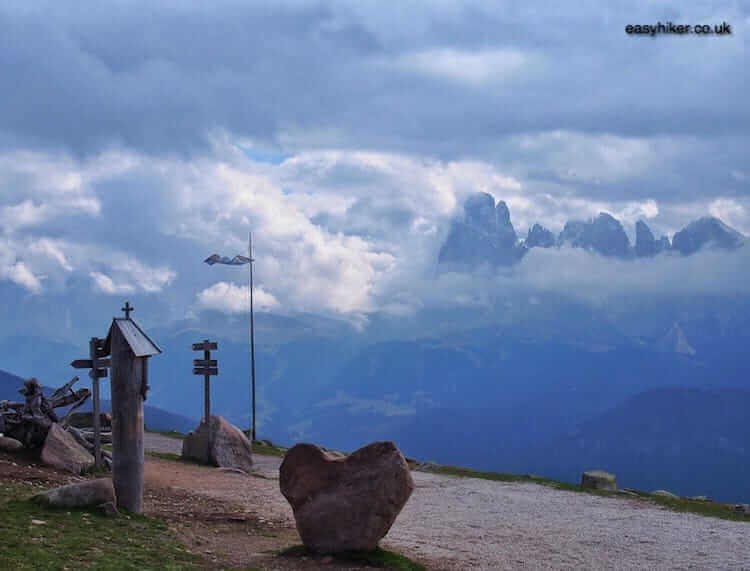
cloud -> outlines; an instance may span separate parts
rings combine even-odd
[[[481,51],[470,51],[442,48],[420,51],[400,56],[396,62],[398,68],[423,74],[440,77],[460,82],[479,85],[489,81],[505,81],[513,79],[531,64],[531,57],[522,51],[510,49],[501,49]]]
[[[255,161],[244,146],[227,137],[216,140],[211,154],[200,158],[158,157],[122,150],[80,159],[35,154],[36,165],[58,164],[66,172],[78,172],[81,184],[68,191],[98,204],[95,210],[54,210],[43,224],[15,225],[4,230],[2,279],[39,294],[67,296],[83,306],[95,300],[110,312],[111,297],[127,295],[141,307],[153,308],[176,320],[205,309],[230,314],[246,311],[245,268],[207,266],[201,262],[214,252],[230,256],[247,253],[247,235],[252,230],[259,307],[265,311],[316,313],[343,318],[362,326],[373,313],[409,316],[421,308],[457,305],[483,307],[502,292],[553,290],[591,298],[625,290],[646,291],[642,284],[672,283],[659,272],[666,267],[681,278],[674,291],[685,288],[702,263],[726,268],[734,258],[662,259],[659,265],[601,260],[581,251],[534,251],[509,273],[452,275],[436,274],[436,260],[453,218],[461,215],[463,202],[471,192],[484,191],[509,204],[512,220],[521,236],[536,221],[558,232],[567,219],[587,218],[607,210],[622,220],[628,233],[639,218],[647,219],[655,234],[680,228],[691,220],[711,212],[729,216],[745,232],[750,204],[742,197],[711,198],[698,202],[665,203],[655,198],[627,200],[594,199],[576,194],[573,185],[524,179],[487,162],[475,160],[445,161],[417,156],[369,151],[321,150],[299,152],[278,162]],[[37,194],[35,179],[26,179],[37,208],[48,208],[59,198]],[[712,287],[717,291],[737,292],[736,274],[729,270]],[[17,187],[16,204],[32,200]]]
[[[92,3],[82,2],[73,9],[48,1],[29,8],[17,3],[5,3],[0,10],[0,33],[6,39],[0,58],[4,104],[0,112],[0,135],[9,145],[63,147],[88,155],[116,145],[157,154],[206,152],[214,132],[223,130],[289,154],[310,148],[356,148],[440,157],[445,160],[489,159],[506,138],[560,130],[626,137],[710,137],[722,135],[745,136],[750,119],[744,91],[749,72],[744,64],[748,9],[740,3],[687,5],[673,1],[636,6],[619,3],[604,10],[592,5],[573,10],[518,0],[500,6],[484,2],[416,2],[407,7],[373,2],[278,1],[272,10],[256,3],[216,2],[210,7],[171,2],[154,5],[138,0],[104,10]],[[624,33],[625,24],[660,21],[730,21],[736,33],[723,38],[635,38]],[[718,91],[722,105],[714,105]]]
[[[250,305],[248,286],[238,286],[232,283],[224,282],[219,282],[197,293],[198,304],[203,308],[220,311],[227,314],[248,313]],[[254,286],[253,299],[254,310],[267,311],[278,307],[279,303],[273,295],[265,291],[262,286]]]
[[[4,266],[0,265],[0,279],[6,279],[24,288],[32,293],[40,293],[42,290],[42,285],[39,277],[35,276],[25,263],[20,261],[10,265]]]
[[[136,290],[131,284],[125,283],[116,284],[112,279],[112,278],[104,274],[97,272],[89,272],[93,282],[94,290],[103,293],[111,295],[113,294],[132,293]]]

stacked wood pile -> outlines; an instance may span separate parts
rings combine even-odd
[[[42,449],[53,424],[57,424],[72,436],[77,443],[87,451],[93,453],[94,448],[92,432],[78,428],[71,423],[76,411],[91,397],[91,390],[84,388],[73,390],[73,385],[80,379],[76,376],[55,391],[48,398],[44,395],[39,381],[35,378],[25,380],[24,385],[19,391],[24,398],[24,402],[0,401],[0,435],[17,441],[27,449]],[[112,460],[109,452],[103,452],[104,465],[110,469]],[[55,410],[64,407],[70,407],[61,420]],[[102,442],[111,441],[111,435],[102,434]]]

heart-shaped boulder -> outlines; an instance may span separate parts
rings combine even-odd
[[[347,457],[335,457],[310,444],[297,444],[287,452],[280,468],[280,490],[292,506],[299,535],[307,548],[319,553],[333,553],[352,550],[373,550],[389,530],[414,489],[414,483],[406,460],[393,442],[376,442],[363,447]]]

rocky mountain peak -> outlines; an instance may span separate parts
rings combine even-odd
[[[597,217],[588,221],[568,221],[558,239],[558,245],[566,244],[574,247],[578,247],[593,251],[605,256],[627,258],[630,254],[630,245],[629,240],[620,222],[608,213],[600,213]]]
[[[537,223],[536,223],[529,229],[525,244],[529,248],[536,247],[547,248],[555,246],[555,239],[553,233],[544,227]]]
[[[742,246],[746,240],[742,234],[725,224],[720,219],[713,217],[704,217],[692,222],[675,234],[671,246],[685,256],[696,252],[704,247],[713,247],[732,250]]]
[[[636,232],[635,253],[636,257],[650,257],[670,249],[670,243],[668,237],[663,236],[658,240],[655,239],[653,234],[647,224],[642,220],[637,220],[635,228]]]
[[[448,237],[439,254],[439,263],[456,269],[487,263],[494,265],[511,265],[522,257],[524,249],[517,245],[517,236],[510,219],[510,212],[505,202],[501,201],[496,204],[494,198],[486,193],[474,193],[464,203],[464,221],[455,220],[452,224]]]
[[[662,235],[657,241],[648,225],[641,219],[635,225],[636,240],[633,248],[620,221],[605,211],[590,220],[572,220],[567,222],[556,240],[550,231],[537,223],[530,228],[525,241],[519,245],[517,235],[511,221],[508,206],[503,200],[496,203],[492,196],[484,192],[472,194],[464,203],[464,218],[453,221],[448,237],[440,250],[439,264],[459,270],[468,269],[483,264],[507,266],[520,261],[530,248],[537,247],[567,246],[586,249],[604,256],[625,259],[636,257],[650,257],[673,249],[687,256],[707,246],[732,250],[743,245],[747,238],[715,217],[705,217],[690,223],[675,235],[671,245],[668,237]]]
[[[495,202],[493,197],[486,193],[481,192],[470,195],[464,204],[465,222],[470,225],[483,229],[490,232],[497,225],[496,221]]]

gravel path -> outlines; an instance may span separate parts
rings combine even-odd
[[[750,569],[750,523],[735,522],[669,511],[641,500],[605,497],[558,490],[530,483],[507,483],[414,472],[415,491],[383,542],[383,546],[432,563],[431,567],[444,569]],[[227,482],[205,491],[207,495],[225,495],[234,492],[233,497],[248,502],[256,495],[263,498],[262,506],[247,506],[264,512],[273,520],[290,523],[291,510],[277,488],[279,458],[255,455],[257,477],[249,481],[226,473]],[[182,442],[157,435],[147,435],[146,449],[178,453]],[[248,496],[239,490],[250,485],[255,492]]]

